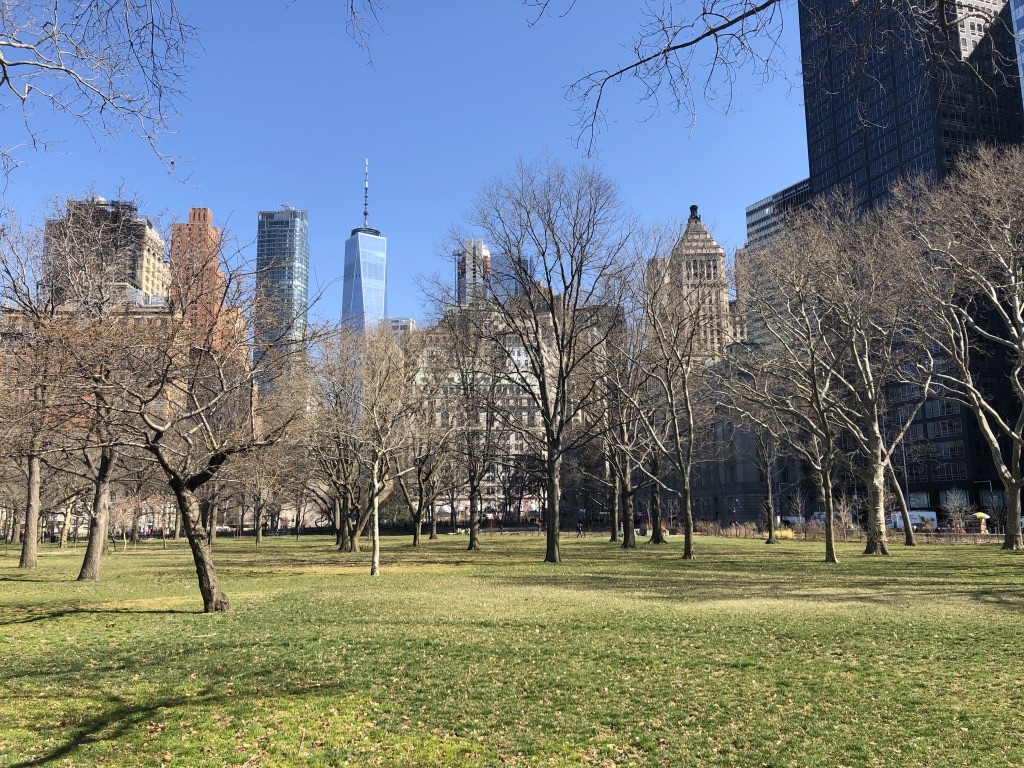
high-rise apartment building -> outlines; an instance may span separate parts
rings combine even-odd
[[[1024,117],[1009,10],[1001,0],[953,0],[945,6],[952,22],[959,26],[959,37],[953,31],[948,42],[923,34],[913,26],[903,5],[878,2],[851,3],[846,0],[811,0],[799,4],[804,93],[811,191],[816,196],[838,187],[850,190],[868,205],[885,199],[898,177],[920,173],[937,180],[947,176],[958,153],[980,142],[1012,143],[1024,140]]]
[[[375,327],[387,318],[386,283],[386,238],[382,236],[380,231],[369,226],[368,211],[368,162],[364,185],[364,219],[363,226],[352,230],[351,235],[345,244],[342,308],[342,321],[359,333],[369,327]]]
[[[68,201],[64,218],[46,221],[44,236],[44,254],[49,288],[58,302],[95,300],[98,295],[114,290],[117,299],[136,304],[160,305],[166,301],[170,283],[170,271],[164,256],[164,244],[159,234],[148,219],[139,215],[136,204],[123,201],[110,201],[98,196],[86,200]]]
[[[485,246],[482,240],[466,240],[463,248],[452,253],[456,268],[457,303],[462,306],[466,306],[479,302],[487,297],[487,287],[491,272],[491,257],[489,249]]]
[[[304,336],[307,322],[309,257],[308,234],[308,212],[285,205],[281,211],[260,211],[258,220],[256,293],[257,301],[256,342],[260,349],[278,347],[301,340]]]
[[[171,305],[188,316],[207,322],[223,313],[227,280],[219,264],[220,252],[220,230],[212,224],[212,212],[207,208],[190,208],[188,221],[172,223],[170,261],[173,277],[170,293]]]

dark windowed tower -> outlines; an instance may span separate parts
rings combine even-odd
[[[946,6],[952,29],[950,40],[925,37],[909,20],[906,5],[874,0],[852,3],[847,0],[808,0],[799,4],[805,106],[811,189],[816,196],[838,187],[850,190],[868,205],[884,199],[899,176],[922,174],[937,180],[947,175],[958,153],[980,142],[1013,143],[1024,140],[1020,87],[1009,6],[997,0],[951,0]]]

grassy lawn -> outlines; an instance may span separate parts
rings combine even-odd
[[[566,539],[562,566],[544,565],[542,537],[485,537],[483,553],[466,553],[464,537],[444,537],[414,553],[406,538],[384,540],[383,577],[368,577],[368,555],[337,554],[327,539],[271,540],[256,553],[250,542],[218,541],[216,558],[233,610],[226,615],[203,615],[190,558],[181,546],[163,553],[158,543],[106,557],[103,583],[75,583],[82,551],[45,550],[36,572],[18,572],[16,552],[0,556],[0,766],[321,766],[993,766],[1024,765],[1024,706],[1020,661],[1024,654],[1024,558],[982,546],[895,548],[890,559],[861,557],[859,545],[841,546],[839,566],[821,564],[821,544],[790,542],[771,548],[756,540],[699,539],[697,561],[680,561],[680,541],[626,553],[600,539]]]

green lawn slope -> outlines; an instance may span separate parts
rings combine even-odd
[[[790,541],[770,548],[757,540],[698,539],[697,560],[682,562],[679,542],[625,552],[600,539],[566,539],[562,566],[544,565],[542,537],[485,536],[483,552],[465,552],[465,538],[447,536],[414,552],[405,538],[383,540],[383,576],[368,577],[368,555],[338,554],[328,539],[273,539],[256,551],[252,542],[218,541],[215,556],[233,611],[204,616],[188,551],[149,543],[105,558],[102,583],[74,582],[83,551],[44,549],[39,569],[19,572],[14,551],[0,558],[0,766],[830,766],[1004,766],[1024,764],[1024,697],[1020,681],[1024,644],[1024,559],[987,546],[894,547],[892,558],[864,558],[859,545],[839,546],[840,565],[825,566],[820,544]]]

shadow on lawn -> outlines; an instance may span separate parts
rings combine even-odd
[[[56,610],[30,613],[19,618],[10,620],[0,619],[0,626],[27,624],[54,619],[59,619],[72,616],[91,615],[143,615],[147,614],[158,615],[199,615],[201,611],[178,609],[149,609],[127,608],[111,608],[107,609],[99,608],[72,607]]]
[[[161,710],[193,706],[200,704],[217,704],[228,700],[224,694],[205,691],[197,695],[186,697],[164,698],[145,705],[129,704],[120,697],[112,695],[108,697],[108,705],[104,711],[86,718],[79,724],[68,729],[70,734],[67,740],[38,756],[10,764],[8,768],[27,768],[34,766],[46,765],[71,755],[76,749],[91,743],[116,740],[125,736],[134,728],[146,722]]]
[[[972,598],[983,604],[997,606],[1003,609],[1017,613],[1024,613],[1024,589],[1015,589],[1006,588],[1002,589],[991,589],[977,590],[972,594]]]

